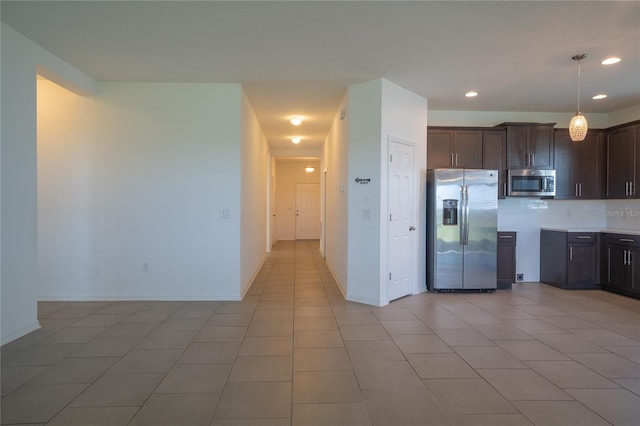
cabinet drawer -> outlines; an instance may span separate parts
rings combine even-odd
[[[572,232],[568,233],[567,240],[569,243],[592,243],[597,241],[597,233],[584,233]]]
[[[606,234],[606,244],[613,244],[626,246],[633,247],[640,247],[640,235],[611,234]]]

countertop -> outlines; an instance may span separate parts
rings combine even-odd
[[[592,232],[607,233],[623,234],[632,235],[640,235],[640,230],[630,230],[607,228],[561,228],[554,228],[544,227],[540,229],[543,230],[561,232],[576,232],[578,233],[583,232],[587,232],[594,233]]]

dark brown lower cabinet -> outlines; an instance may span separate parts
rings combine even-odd
[[[603,289],[616,292],[637,298],[640,298],[640,257],[640,236],[636,235],[616,234],[605,234],[603,265]]]
[[[501,232],[498,232],[497,247],[497,289],[512,289],[512,284],[515,280],[516,270],[516,232]]]
[[[593,289],[600,288],[599,271],[600,271],[599,242],[600,234],[592,232],[573,232],[546,230],[541,230],[540,241],[540,281],[564,289]]]

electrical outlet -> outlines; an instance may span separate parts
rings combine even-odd
[[[516,274],[516,281],[521,282],[525,281],[524,280],[524,274]]]

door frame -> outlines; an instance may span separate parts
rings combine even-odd
[[[381,302],[385,305],[389,303],[388,283],[389,265],[388,249],[391,232],[390,231],[391,224],[388,219],[390,213],[389,194],[389,181],[390,177],[389,158],[392,143],[396,143],[410,146],[413,150],[414,155],[413,160],[413,196],[414,204],[413,208],[414,214],[413,221],[415,225],[416,229],[412,244],[413,258],[411,261],[412,267],[413,282],[411,288],[411,294],[417,294],[419,287],[417,281],[421,276],[419,272],[420,262],[420,233],[425,231],[422,228],[423,221],[419,217],[421,201],[420,194],[420,176],[421,172],[417,158],[419,151],[417,143],[401,138],[390,135],[387,135],[387,143],[385,144],[384,165],[386,177],[383,190],[385,207],[385,214],[384,219],[386,225],[381,227],[384,244],[380,244],[383,251],[380,258],[384,260],[384,267],[381,267],[381,294],[382,298]]]
[[[308,239],[306,238],[299,238],[299,225],[298,221],[299,213],[298,206],[299,198],[299,189],[304,186],[309,187],[313,186],[318,188],[317,208],[318,224],[318,240],[322,239],[322,209],[321,202],[322,198],[321,189],[321,183],[314,183],[296,182],[295,185],[295,195],[294,206],[295,210],[294,223],[294,232],[295,240],[302,239]]]

